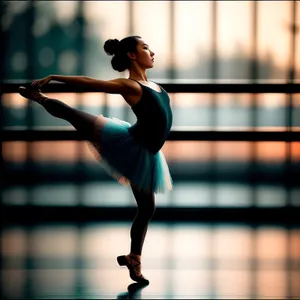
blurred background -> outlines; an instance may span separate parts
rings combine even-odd
[[[280,140],[280,134],[293,133],[295,138],[300,130],[300,45],[299,41],[300,5],[295,1],[1,1],[1,43],[3,84],[1,94],[1,196],[3,213],[2,246],[2,291],[4,299],[65,298],[126,297],[118,292],[126,288],[127,274],[120,272],[112,261],[120,249],[128,250],[128,231],[135,212],[135,204],[131,191],[113,181],[97,163],[84,142],[74,139],[49,140],[35,134],[38,130],[64,133],[71,128],[67,122],[52,117],[38,104],[29,102],[17,93],[17,86],[51,74],[84,75],[106,80],[129,75],[114,71],[102,47],[108,38],[122,38],[129,35],[139,35],[148,43],[156,58],[154,69],[149,70],[148,77],[169,90],[174,118],[172,131],[197,132],[198,139],[190,140],[181,132],[176,139],[169,139],[163,148],[175,184],[172,193],[157,196],[157,209],[145,248],[145,266],[156,282],[138,297],[179,297],[213,298],[230,297],[257,298],[268,297],[279,298],[300,297],[300,242],[300,139]],[[68,89],[64,91],[55,84],[50,84],[48,94],[84,111],[119,118],[134,124],[136,118],[121,96]],[[297,85],[296,92],[253,92],[237,92],[234,87],[240,84]],[[276,134],[278,138],[262,140],[230,140],[231,134]],[[203,132],[222,133],[223,140],[206,139],[201,136]],[[216,92],[214,84],[229,84],[233,93]],[[190,85],[207,85],[205,91],[192,92]],[[33,131],[32,140],[24,136],[28,130]],[[112,278],[119,278],[117,285],[111,285]],[[18,138],[13,138],[18,130]]]

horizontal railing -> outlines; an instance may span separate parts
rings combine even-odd
[[[245,93],[249,94],[270,93],[278,93],[290,95],[300,93],[300,83],[286,83],[270,81],[266,82],[250,83],[239,81],[232,83],[232,81],[224,81],[220,82],[216,81],[207,81],[205,82],[195,81],[174,80],[170,82],[158,82],[167,92],[172,93]],[[178,127],[174,126],[171,131],[168,140],[174,141],[178,140],[185,141],[282,141],[286,142],[295,141],[300,141],[300,132],[292,131],[290,127],[286,126],[286,131],[256,131],[254,126],[252,131],[227,131],[206,131],[199,128]],[[43,128],[29,129],[25,127],[2,128],[1,135],[1,141],[50,141],[75,140],[80,141],[84,139],[74,130],[63,128]],[[51,83],[42,90],[46,93],[67,93],[100,92],[89,88],[84,88],[57,83]],[[31,82],[17,81],[6,81],[1,86],[1,93],[18,93],[18,86],[28,84]],[[287,104],[287,113],[291,108],[290,99]]]
[[[210,131],[188,130],[184,130],[174,127],[166,140],[173,141],[254,141],[282,141],[287,142],[296,141],[300,141],[300,132],[294,132],[260,131],[256,132],[250,131]],[[9,128],[4,128],[2,132],[2,141],[74,141],[72,140],[81,141],[85,140],[74,129],[64,129],[60,128],[54,129],[51,126],[51,129],[35,129]]]
[[[277,81],[260,81],[256,83],[248,83],[244,81],[222,81],[211,81],[207,82],[199,81],[200,82],[189,80],[188,81],[182,80],[172,80],[174,81],[162,82],[158,82],[167,92],[172,93],[246,93],[250,94],[263,93],[300,93],[300,82],[296,81],[295,83],[284,83]],[[57,83],[50,83],[42,89],[46,93],[53,93],[100,92],[94,89],[68,85]],[[18,86],[28,84],[31,82],[17,81],[6,81],[1,86],[1,93],[18,93]]]
[[[214,223],[218,222],[227,223],[236,223],[245,224],[256,226],[270,224],[274,225],[295,226],[299,227],[299,207],[183,207],[162,207],[158,206],[152,220],[158,222],[193,222]],[[2,224],[4,225],[17,224],[30,225],[56,222],[65,223],[76,222],[76,224],[90,222],[121,221],[132,222],[136,213],[136,208],[127,206],[117,207],[115,206],[111,207],[101,206],[103,207],[69,206],[45,206],[25,205],[19,206],[5,205],[5,213]]]

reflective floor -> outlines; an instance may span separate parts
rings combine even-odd
[[[143,273],[150,281],[150,285],[142,289],[135,289],[128,275],[127,269],[119,267],[116,262],[116,256],[129,251],[129,233],[130,223],[89,223],[79,227],[75,224],[44,224],[39,226],[25,227],[14,225],[2,229],[2,291],[3,299],[178,299],[218,299],[222,298],[257,299],[270,298],[275,299],[300,298],[300,228],[287,229],[277,226],[259,226],[254,228],[244,224],[155,223],[150,226],[144,248],[143,257]]]

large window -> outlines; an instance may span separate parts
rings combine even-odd
[[[134,1],[42,1],[38,2],[4,1],[4,16],[2,20],[2,26],[7,38],[5,43],[7,57],[5,67],[7,79],[29,79],[46,75],[50,73],[82,73],[105,79],[119,76],[110,66],[110,58],[103,52],[103,43],[110,38],[121,38],[133,34],[142,36],[156,54],[156,67],[148,73],[156,79],[167,79],[171,77],[183,79],[208,79],[212,78],[229,79],[260,79],[275,79],[284,80],[288,78],[292,52],[292,39],[293,5],[297,5],[290,1]],[[295,38],[298,45],[295,49],[296,71],[296,78],[299,78],[299,61],[300,53],[299,30]],[[256,74],[252,72],[253,61],[258,67]],[[299,8],[295,21],[299,20]]]
[[[6,39],[5,79],[28,80],[53,73],[68,74],[83,74],[105,79],[129,75],[116,73],[110,66],[111,58],[104,53],[103,46],[106,40],[112,38],[120,39],[131,34],[142,36],[156,54],[156,67],[148,74],[159,83],[171,79],[186,79],[188,83],[193,80],[228,79],[232,82],[254,79],[288,81],[292,55],[292,14],[294,2],[289,1],[61,1],[5,1],[2,25]],[[299,189],[286,190],[283,180],[290,157],[292,174],[298,175],[300,143],[268,142],[193,142],[169,141],[163,148],[176,184],[174,196],[159,196],[159,205],[216,206],[229,206],[270,205],[279,206],[284,205],[289,197],[294,205],[299,205]],[[29,192],[21,184],[5,191],[4,200],[14,204],[31,203],[46,205],[53,199],[52,204],[73,205],[80,202],[85,205],[109,205],[105,202],[114,192],[124,196],[122,203],[114,201],[114,205],[129,205],[131,193],[116,184],[106,183],[106,196],[98,199],[100,189],[94,182],[106,177],[83,142],[27,142],[15,141],[3,143],[3,156],[9,172],[25,171],[27,159],[32,157],[36,172],[41,172],[49,182]],[[300,95],[270,94],[232,94],[174,93],[170,95],[174,118],[173,128],[182,127],[206,130],[284,131],[289,130],[300,131]],[[28,101],[16,94],[3,94],[3,126],[8,127],[37,127],[70,126],[67,122],[52,117],[39,105],[31,103],[28,109]],[[54,98],[62,99],[65,103],[96,115],[102,114],[134,123],[136,118],[121,96],[98,93],[54,93],[48,95]],[[79,200],[76,185],[70,182],[71,175],[76,171],[78,161],[82,161],[90,180],[82,185]],[[300,42],[298,31],[295,41],[296,80],[300,78]],[[262,181],[253,198],[251,182],[256,171],[253,163],[260,171]],[[52,194],[43,199],[39,196],[44,193],[53,178]],[[66,184],[65,189],[56,181],[58,173]],[[274,196],[271,202],[266,196],[269,192]],[[300,10],[298,6],[296,21],[300,20]],[[86,197],[89,190],[92,196]]]

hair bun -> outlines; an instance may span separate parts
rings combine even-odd
[[[106,41],[104,45],[104,49],[105,51],[108,55],[112,55],[116,54],[119,48],[120,41],[117,39],[110,39]]]

